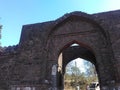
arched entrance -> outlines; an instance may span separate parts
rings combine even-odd
[[[57,76],[58,74],[57,80],[58,84],[58,88],[60,88],[60,90],[63,90],[64,86],[63,88],[64,84],[64,77],[66,65],[73,60],[79,58],[85,59],[92,63],[92,65],[93,63],[95,67],[98,74],[98,69],[95,55],[94,54],[88,46],[86,47],[83,46],[78,43],[72,43],[74,42],[68,44],[70,45],[64,49],[63,50],[60,55],[58,61],[58,72]],[[75,45],[76,44],[78,45]]]
[[[51,69],[53,66],[57,68],[58,60],[58,58],[61,52],[63,52],[63,55],[65,51],[64,50],[74,43],[76,43],[80,45],[81,52],[77,52],[76,54],[82,55],[80,57],[85,58],[89,58],[91,59],[87,59],[94,63],[97,70],[101,87],[101,90],[107,90],[113,86],[114,85],[114,81],[115,79],[113,73],[114,72],[112,58],[110,57],[111,53],[111,49],[109,46],[109,44],[107,36],[102,28],[96,23],[88,17],[85,17],[80,14],[80,17],[79,15],[71,14],[71,15],[62,20],[60,21],[62,22],[57,23],[51,31],[48,37],[46,50],[48,50],[47,53],[48,62],[47,69],[47,76],[49,75],[48,79],[51,80],[53,87],[58,88],[57,85],[57,74],[53,75],[52,73],[51,75]],[[64,56],[63,56],[63,68],[62,69],[64,73],[64,69],[65,65],[70,61],[67,59],[68,61],[65,61],[64,59],[68,58],[69,57],[65,57],[68,56],[72,59],[76,58],[77,55],[74,56],[76,57],[70,57],[72,56],[70,52],[69,54]],[[74,53],[73,55],[76,53],[74,51]],[[83,52],[84,51],[85,51],[85,53]],[[76,48],[78,48],[77,46]],[[71,50],[70,48],[69,50]],[[83,51],[82,50],[83,49]]]

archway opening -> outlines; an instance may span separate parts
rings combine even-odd
[[[91,87],[91,85],[93,82],[96,83],[100,82],[98,80],[97,72],[96,72],[94,64],[93,64],[90,62],[81,58],[76,58],[78,59],[75,59],[71,61],[66,65],[64,77],[64,90],[84,90],[88,89],[89,90],[89,88],[94,88],[93,84]]]
[[[57,80],[58,84],[58,88],[61,90],[63,89],[65,90],[86,90],[86,88],[91,88],[92,83],[95,83],[95,81],[97,86],[99,82],[97,72],[97,68],[96,59],[94,54],[89,47],[85,47],[82,45],[75,42],[76,43],[72,43],[66,46],[65,47],[61,52],[58,59],[58,76]],[[94,87],[95,89],[95,86]],[[68,88],[69,86],[69,89]]]

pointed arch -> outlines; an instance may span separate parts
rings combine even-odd
[[[53,34],[57,29],[58,28],[65,24],[66,23],[70,21],[84,21],[94,26],[95,27],[100,28],[98,29],[100,33],[101,32],[105,39],[107,39],[107,35],[103,28],[101,27],[99,23],[95,20],[93,16],[89,14],[81,12],[73,12],[71,13],[65,14],[65,15],[55,21],[55,24],[51,30],[48,35],[48,37],[51,37]]]
[[[84,43],[80,42],[76,40],[71,40],[73,41],[68,42],[60,49],[59,54],[65,49],[69,47],[73,44],[75,44],[75,43],[79,45],[80,47],[85,48],[92,52],[93,53],[94,53],[93,49],[89,46]]]

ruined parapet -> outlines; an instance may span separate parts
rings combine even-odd
[[[18,51],[18,45],[13,45],[15,46],[2,47],[0,47],[0,55],[2,56],[3,55],[16,54]]]

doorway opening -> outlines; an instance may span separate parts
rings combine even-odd
[[[87,90],[88,87],[88,89],[91,87],[92,83],[98,83],[97,86],[99,83],[99,81],[97,73],[97,68],[96,59],[94,54],[87,46],[87,48],[77,43],[73,43],[67,46],[67,47],[63,49],[59,56],[58,61],[58,78],[57,76],[58,88],[61,90]],[[99,88],[98,90],[100,90]]]
[[[98,83],[99,82],[98,79],[97,73],[95,69],[95,66],[90,62],[81,58],[76,58],[78,59],[73,60],[66,65],[66,68],[64,76],[64,90],[86,90],[88,87],[88,89],[91,88],[91,84],[94,82]]]

